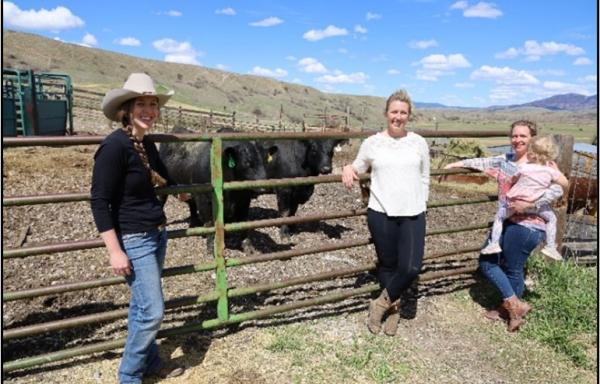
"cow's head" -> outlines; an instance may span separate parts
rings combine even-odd
[[[342,143],[345,140],[335,139],[312,139],[303,141],[306,147],[306,155],[303,167],[310,170],[310,174],[314,175],[323,174],[328,174],[332,172],[332,158],[334,153],[334,149],[337,145]]]
[[[230,174],[230,180],[258,180],[266,178],[263,157],[256,144],[252,142],[239,142],[226,147],[223,152],[223,168],[224,174]]]

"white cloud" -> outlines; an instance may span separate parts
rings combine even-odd
[[[466,1],[458,1],[451,5],[450,9],[463,9],[463,10],[467,8],[468,6],[468,2]]]
[[[545,81],[543,84],[543,88],[550,91],[555,94],[558,93],[574,93],[586,95],[590,95],[591,93],[588,89],[580,85],[576,84],[567,83],[554,81]]]
[[[130,37],[126,37],[115,40],[115,42],[116,44],[126,46],[140,46],[141,44],[140,40],[136,39],[138,38]]]
[[[320,83],[331,84],[363,84],[367,79],[368,81],[369,76],[362,72],[358,72],[349,74],[345,74],[337,69],[332,75],[326,75],[319,77],[314,80]]]
[[[447,56],[442,54],[433,54],[423,58],[419,62],[424,69],[431,69],[445,71],[450,71],[456,69],[463,68],[467,68],[471,66],[467,59],[461,54],[451,54]]]
[[[433,54],[423,58],[418,62],[417,62],[412,65],[419,65],[422,67],[415,72],[418,79],[426,81],[437,81],[439,77],[452,74],[455,69],[467,68],[471,66],[467,59],[461,54],[452,54],[448,55],[438,54]]]
[[[261,27],[269,27],[278,25],[284,22],[283,20],[278,18],[279,17],[269,17],[262,20],[255,22],[249,23],[250,26]]]
[[[496,8],[496,4],[484,2],[480,2],[475,5],[465,8],[463,12],[463,17],[473,18],[477,17],[478,18],[490,18],[494,19],[503,15],[502,11]]]
[[[344,28],[339,28],[333,25],[329,25],[323,30],[310,30],[303,34],[303,38],[309,41],[317,41],[325,38],[337,36],[343,36],[348,34],[348,31]]]
[[[95,36],[89,33],[86,33],[83,38],[82,40],[82,44],[88,46],[95,46],[98,44],[97,40]]]
[[[575,56],[585,54],[585,50],[577,46],[571,44],[557,43],[553,41],[540,43],[534,40],[529,40],[524,43],[524,54],[528,56],[539,56],[552,55],[562,53]]]
[[[387,74],[392,75],[399,75],[401,72],[399,70],[395,69],[389,69],[387,72]]]
[[[473,80],[492,80],[499,84],[510,85],[534,85],[539,83],[539,81],[536,77],[524,70],[517,70],[507,67],[495,67],[484,65],[471,73],[470,78]]]
[[[327,73],[328,71],[326,67],[316,59],[310,57],[306,57],[298,61],[299,70],[303,72],[310,73]]]
[[[251,72],[250,73],[255,75],[262,76],[272,77],[277,78],[284,77],[288,75],[288,73],[285,69],[277,68],[274,70],[269,69],[258,66],[254,66]]]
[[[155,49],[166,54],[164,60],[168,62],[172,62],[186,64],[193,64],[197,65],[201,64],[197,61],[197,57],[202,55],[202,53],[195,50],[189,42],[179,42],[169,38],[158,40],[152,43]]]
[[[379,14],[371,12],[367,12],[365,17],[367,21],[380,19],[383,17]]]
[[[289,55],[284,58],[287,60],[292,61],[296,61],[297,59],[296,57],[292,55]]]
[[[67,7],[59,6],[51,10],[47,10],[43,8],[39,10],[29,9],[31,10],[21,10],[18,6],[11,2],[7,1],[3,1],[3,24],[10,28],[37,30],[59,31],[66,29],[81,27],[84,25],[84,21],[79,17],[74,15]]]
[[[544,56],[560,54],[565,54],[573,56],[577,56],[585,54],[585,50],[582,48],[571,44],[559,43],[552,41],[540,43],[534,40],[527,40],[522,47],[518,48],[512,47],[503,52],[497,53],[494,57],[502,59],[512,59],[521,55],[525,56],[525,60],[529,62],[537,61]]]
[[[338,48],[337,51],[338,52],[342,54],[347,54],[349,53],[348,49],[344,48]]]
[[[589,75],[580,79],[579,81],[584,82],[591,82],[595,84],[597,81],[597,75]]]
[[[517,57],[519,54],[519,50],[513,47],[510,48],[506,50],[506,51],[495,54],[495,57],[499,59],[511,59]]]
[[[225,15],[229,16],[233,16],[236,15],[236,11],[232,8],[230,7],[225,8],[216,10],[215,9],[215,14]]]
[[[409,42],[409,47],[415,49],[425,49],[438,46],[438,44],[436,40],[432,39],[428,40],[414,41]]]
[[[225,71],[229,69],[230,68],[226,65],[222,64],[218,64],[214,67],[217,69]]]
[[[498,9],[494,3],[480,2],[474,5],[470,6],[467,1],[457,1],[451,5],[450,9],[457,9],[463,11],[463,16],[469,18],[490,18],[494,19],[503,15],[502,11]]]
[[[363,34],[365,34],[369,31],[366,28],[360,25],[355,25],[354,30],[355,32]]]
[[[564,70],[552,69],[541,69],[537,70],[529,71],[529,73],[530,73],[537,76],[565,76],[565,74],[566,74]]]
[[[416,75],[417,79],[427,81],[437,81],[439,77],[449,73],[443,71],[437,70],[433,70],[429,69],[425,70],[424,69],[420,69],[416,71]]]
[[[578,57],[573,63],[573,65],[581,66],[584,65],[591,65],[592,63],[592,61],[586,57]]]
[[[178,17],[182,16],[182,12],[175,10],[170,10],[166,12],[166,15],[173,17]]]

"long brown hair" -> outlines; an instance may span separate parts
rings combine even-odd
[[[122,125],[122,129],[126,132],[133,143],[134,148],[140,157],[144,165],[150,174],[152,185],[160,187],[164,186],[168,183],[160,174],[151,168],[145,148],[142,140],[138,139],[132,132],[133,128],[130,119],[130,115],[136,99],[132,99],[123,103],[118,111],[117,116]]]

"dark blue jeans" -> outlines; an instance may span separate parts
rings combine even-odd
[[[425,212],[414,216],[391,217],[368,208],[367,215],[368,225],[375,247],[378,259],[377,274],[381,287],[386,289],[392,302],[399,298],[403,290],[407,288],[419,274],[422,264],[424,252],[424,245],[426,222]]]
[[[479,266],[480,270],[488,279],[492,283],[497,287],[501,294],[503,299],[506,299],[513,296],[522,297],[524,290],[524,266],[530,254],[537,246],[544,239],[545,235],[543,231],[531,228],[511,222],[509,219],[504,222],[504,228],[500,239],[501,253],[497,254],[479,255]]]

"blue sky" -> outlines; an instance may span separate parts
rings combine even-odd
[[[547,0],[473,1],[397,0],[377,1],[324,0],[288,1],[156,1],[78,1],[60,0],[34,1],[3,1],[3,28],[33,33],[64,41],[145,58],[185,63],[239,73],[273,77],[277,80],[307,85],[326,92],[385,97],[398,88],[406,88],[416,101],[476,107],[522,103],[562,93],[596,94],[598,61],[597,46],[597,0],[551,1]]]

